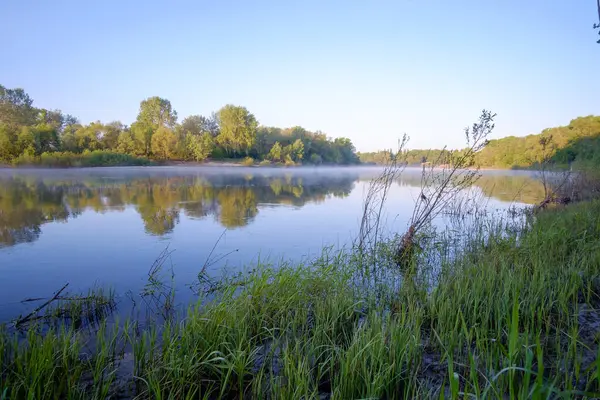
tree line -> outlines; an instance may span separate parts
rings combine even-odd
[[[574,166],[579,167],[600,167],[600,116],[589,115],[571,120],[568,125],[545,129],[541,133],[519,137],[511,136],[494,140],[490,140],[484,148],[476,154],[474,162],[476,166],[492,168],[517,169],[537,168],[543,163],[549,163],[557,167],[565,168]],[[396,156],[409,165],[420,165],[424,163],[443,163],[447,158],[444,153],[460,152],[462,150],[447,150],[435,149],[433,150],[406,150],[400,155],[388,150],[366,153],[359,153],[360,160],[365,163],[384,164]]]
[[[99,164],[114,162],[127,164],[146,159],[163,161],[174,160],[203,162],[208,159],[243,159],[250,163],[259,160],[266,164],[275,163],[288,164],[354,164],[359,162],[355,147],[349,138],[330,138],[322,132],[311,132],[299,126],[285,129],[261,126],[255,116],[245,107],[228,104],[209,116],[191,115],[178,122],[178,115],[169,100],[155,96],[142,101],[135,121],[129,126],[117,121],[105,123],[99,121],[84,125],[76,118],[59,110],[50,110],[34,107],[32,98],[21,88],[9,89],[0,84],[0,162],[16,164],[40,163],[59,164],[83,157],[94,157]]]

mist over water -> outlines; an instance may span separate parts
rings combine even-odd
[[[186,285],[192,283],[218,241],[212,256],[229,255],[211,266],[207,274],[214,276],[248,267],[258,262],[289,260],[298,262],[318,255],[326,245],[338,248],[350,246],[359,229],[362,203],[370,182],[382,169],[374,167],[230,168],[204,167],[130,167],[56,170],[0,170],[0,322],[14,317],[34,306],[20,303],[24,298],[49,296],[68,281],[72,292],[85,291],[94,285],[112,287],[119,293],[136,292],[144,285],[149,267],[166,245],[173,251],[172,258],[180,298],[192,298],[192,293]],[[511,206],[535,203],[543,197],[543,188],[534,175],[528,172],[486,171],[473,189],[490,209],[505,209]],[[405,230],[421,182],[419,169],[407,169],[391,188],[384,217],[384,230],[390,234]]]

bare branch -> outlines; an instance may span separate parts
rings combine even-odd
[[[17,327],[27,322],[37,315],[37,313],[54,301],[59,299],[61,293],[68,287],[69,283],[66,283],[61,289],[55,292],[54,296],[44,303],[36,308],[30,313],[24,317],[20,318],[15,321],[14,326]]]

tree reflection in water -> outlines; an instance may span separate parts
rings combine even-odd
[[[179,222],[182,212],[189,218],[201,219],[211,217],[224,227],[231,229],[250,224],[263,207],[276,204],[301,207],[308,203],[321,203],[329,197],[344,197],[349,195],[357,181],[365,181],[372,178],[377,172],[354,169],[343,173],[293,172],[222,173],[218,171],[204,174],[165,174],[158,170],[152,170],[145,177],[138,174],[105,177],[100,173],[83,173],[64,174],[58,173],[36,174],[16,173],[0,174],[0,246],[11,246],[19,243],[35,241],[41,235],[41,225],[54,221],[66,221],[86,211],[101,213],[134,208],[140,216],[149,235],[164,235],[170,233]],[[488,175],[484,174],[477,184],[485,196],[509,202],[537,203],[543,195],[542,184],[531,175]],[[397,183],[401,186],[420,186],[419,173],[404,173]]]
[[[261,205],[282,204],[300,207],[307,203],[324,201],[328,196],[346,196],[351,192],[358,177],[355,173],[309,179],[288,174],[283,176],[246,175],[175,176],[137,177],[116,180],[97,177],[84,177],[80,179],[61,179],[39,176],[0,176],[0,246],[10,246],[18,243],[35,241],[40,235],[42,224],[54,221],[65,221],[87,210],[96,212],[121,211],[131,206],[139,213],[148,234],[163,235],[170,233],[179,222],[181,212],[192,218],[205,218],[211,216],[223,226],[230,229],[247,225],[255,218]]]

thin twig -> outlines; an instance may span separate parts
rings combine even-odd
[[[69,284],[70,283],[66,283],[61,289],[56,292],[55,292],[54,296],[44,303],[38,307],[29,314],[23,318],[19,318],[14,324],[15,327],[17,327],[28,321],[40,311],[54,301],[58,299],[59,299],[60,294],[66,289]]]

